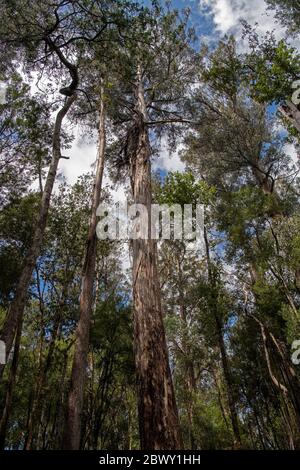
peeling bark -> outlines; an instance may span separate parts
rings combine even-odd
[[[141,448],[151,450],[173,450],[181,448],[181,440],[178,415],[169,362],[161,305],[160,290],[157,267],[157,249],[155,240],[151,240],[151,170],[150,157],[151,153],[147,125],[147,115],[143,88],[140,75],[136,88],[136,125],[134,151],[131,157],[131,179],[134,202],[136,204],[143,204],[148,209],[148,239],[137,239],[132,241],[133,258],[133,286],[135,358],[137,377],[139,421]]]

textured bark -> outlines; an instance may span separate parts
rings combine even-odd
[[[44,233],[46,226],[51,196],[57,172],[58,164],[61,157],[61,129],[63,120],[77,96],[73,95],[66,100],[56,117],[53,135],[52,157],[42,197],[39,214],[31,246],[25,258],[23,267],[16,291],[14,299],[10,306],[9,310],[4,323],[0,338],[6,345],[6,353],[7,359],[12,347],[17,326],[23,314],[27,298],[27,294],[31,279],[33,270],[40,252]],[[4,365],[0,365],[0,375],[3,375]]]
[[[289,101],[288,101],[279,107],[279,111],[283,114],[284,117],[288,119],[297,130],[299,133],[300,131],[300,112],[295,104]]]
[[[181,449],[181,441],[177,409],[170,368],[163,321],[157,267],[157,253],[156,242],[150,238],[151,222],[148,226],[148,239],[137,239],[132,241],[133,257],[133,285],[135,357],[137,377],[139,422],[141,448],[150,450],[169,449]],[[143,89],[140,77],[136,89],[136,114],[134,151],[131,156],[131,179],[134,202],[146,206],[150,222],[151,191],[150,147],[147,127],[145,123],[147,116]]]
[[[103,96],[101,96],[100,111],[99,134],[99,142],[97,160],[97,165],[94,188],[92,199],[91,217],[89,226],[88,237],[82,274],[80,301],[80,318],[76,330],[75,336],[76,336],[70,387],[66,420],[64,430],[62,447],[65,449],[79,449],[80,445],[81,429],[81,418],[83,405],[84,389],[86,378],[87,361],[89,342],[90,325],[93,302],[93,293],[95,276],[96,256],[96,223],[97,225],[96,213],[100,200],[104,165],[105,143],[105,114]]]
[[[252,172],[259,186],[265,194],[272,194],[274,190],[274,182],[261,166],[262,166],[258,160],[253,167],[252,165]]]

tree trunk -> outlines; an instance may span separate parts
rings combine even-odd
[[[151,239],[151,189],[150,146],[147,125],[146,127],[147,116],[142,83],[139,73],[136,89],[136,117],[134,150],[131,156],[131,180],[134,202],[136,204],[143,204],[148,210],[148,237],[132,240],[133,260],[133,290],[135,359],[137,376],[139,423],[141,448],[149,450],[173,450],[181,448],[181,440],[178,415],[170,368],[161,307],[160,288],[158,280],[156,241]]]
[[[284,342],[277,339],[262,320],[252,313],[247,313],[247,307],[245,304],[245,313],[247,314],[256,321],[260,328],[262,338],[265,357],[269,374],[271,380],[282,396],[283,402],[287,403],[289,402],[293,410],[294,418],[294,423],[296,428],[295,443],[298,449],[300,444],[299,434],[300,426],[300,385],[298,376],[291,363],[287,348]],[[250,269],[251,282],[254,284],[258,278],[258,274],[254,263],[252,263]],[[289,417],[289,425],[293,430],[293,425],[291,417]],[[257,293],[253,296],[257,299]]]
[[[295,128],[296,128],[299,133],[300,131],[300,112],[295,104],[289,101],[285,101],[287,102],[285,103],[279,107],[279,110],[284,117],[290,121]]]
[[[215,321],[218,346],[221,355],[222,367],[226,386],[227,398],[231,422],[234,438],[234,448],[241,448],[241,439],[239,430],[238,419],[235,400],[236,393],[228,360],[223,335],[223,327],[221,319],[219,318],[218,307],[216,300],[216,293],[214,296],[215,286],[215,280],[213,275],[210,257],[210,251],[206,227],[204,225],[204,238],[206,250],[206,254],[208,273],[208,277],[212,294],[212,313]]]
[[[60,324],[61,320],[61,313],[62,312],[58,311],[55,318],[53,331],[52,336],[50,341],[47,357],[44,363],[41,367],[37,382],[36,395],[34,399],[33,407],[31,415],[29,419],[28,428],[28,434],[26,443],[25,450],[31,450],[33,445],[34,434],[38,435],[41,422],[41,417],[42,415],[45,395],[45,391],[44,389],[47,377],[47,374],[52,364],[53,357],[55,350],[55,343],[59,333]],[[60,304],[60,309],[62,306]]]
[[[9,382],[8,387],[6,393],[4,407],[1,418],[0,423],[0,449],[3,449],[5,444],[5,440],[8,421],[11,409],[14,388],[16,383],[16,379],[18,366],[21,337],[23,321],[23,314],[19,321],[17,329],[14,350],[13,358],[11,367],[10,371]]]
[[[80,300],[80,318],[75,334],[76,338],[71,377],[71,382],[68,400],[68,404],[66,420],[64,430],[62,448],[67,449],[75,450],[80,448],[81,426],[81,419],[83,404],[84,388],[86,377],[87,361],[89,342],[90,325],[93,302],[93,292],[95,275],[96,257],[96,213],[100,200],[104,165],[105,145],[105,114],[103,98],[103,91],[101,91],[100,106],[99,139],[99,143],[97,159],[97,165],[94,188],[92,199],[91,217],[90,222],[82,276]]]
[[[188,326],[185,300],[185,293],[183,288],[184,284],[182,265],[182,260],[179,259],[180,255],[178,255],[177,261],[178,283],[177,287],[179,295],[179,299],[180,315],[183,326],[182,345],[185,373],[184,371],[185,382],[188,393],[187,413],[189,425],[189,450],[197,450],[197,443],[194,434],[194,395],[197,390],[194,365],[193,360],[189,356]],[[185,255],[185,250],[183,253],[183,260]]]
[[[9,310],[4,323],[0,338],[6,344],[6,357],[8,357],[12,347],[18,323],[21,321],[26,302],[27,294],[32,275],[33,270],[40,252],[44,233],[46,226],[51,196],[56,176],[59,161],[61,157],[61,129],[63,120],[77,96],[74,94],[66,100],[56,117],[53,135],[52,157],[44,189],[42,197],[39,215],[37,222],[36,227],[31,246],[26,256],[14,299],[10,306]],[[0,377],[3,373],[4,365],[0,365]]]
[[[68,361],[68,353],[70,346],[63,352],[63,361],[60,376],[60,381],[58,385],[58,398],[56,404],[55,410],[56,410],[51,433],[49,438],[50,442],[50,448],[53,449],[60,450],[61,446],[62,436],[62,432],[64,424],[64,411],[66,402],[65,398],[66,394],[65,386],[66,380],[66,376]]]
[[[216,317],[215,318],[217,326],[217,332],[219,349],[221,354],[221,358],[224,376],[226,385],[227,395],[231,421],[234,437],[234,448],[241,448],[241,439],[240,435],[238,422],[238,418],[235,401],[235,388],[233,383],[231,371],[229,365],[223,337],[222,326]]]

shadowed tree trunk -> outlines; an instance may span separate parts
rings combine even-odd
[[[96,175],[92,200],[91,216],[82,274],[80,301],[80,317],[75,334],[76,338],[71,377],[71,381],[69,394],[66,420],[64,430],[62,445],[63,449],[79,449],[80,445],[81,429],[81,419],[83,404],[84,388],[86,377],[87,361],[89,342],[90,325],[93,302],[93,293],[95,276],[96,256],[96,223],[97,225],[96,213],[100,200],[104,165],[105,145],[105,114],[103,98],[103,91],[101,91],[100,106],[99,138]]]
[[[238,414],[237,414],[235,397],[236,395],[235,391],[235,387],[232,379],[232,375],[228,361],[227,354],[224,342],[222,327],[218,318],[215,315],[215,319],[217,327],[218,344],[221,355],[222,366],[226,385],[227,395],[231,421],[234,437],[234,447],[238,449],[241,447],[241,440],[238,421]]]
[[[223,328],[222,321],[219,317],[217,304],[215,301],[215,296],[212,295],[212,303],[211,301],[212,312],[215,322],[218,345],[221,357],[222,366],[226,387],[228,406],[230,414],[230,418],[234,437],[234,448],[241,448],[241,440],[238,421],[238,416],[236,406],[236,392],[228,359],[223,334]],[[208,270],[208,277],[212,294],[215,289],[215,281],[211,265],[209,244],[206,227],[204,227],[204,238],[206,250],[206,255]]]
[[[134,144],[130,160],[131,180],[134,203],[144,205],[148,212],[148,237],[132,240],[133,260],[133,286],[135,359],[137,376],[139,421],[141,448],[157,450],[162,449],[181,449],[181,441],[177,409],[170,368],[161,308],[160,288],[158,280],[156,241],[151,239],[151,185],[150,146],[147,125],[147,115],[143,89],[140,72],[138,74],[138,82],[136,86],[136,119],[134,131]]]
[[[5,444],[5,439],[8,421],[11,410],[13,396],[13,392],[15,387],[19,358],[20,346],[22,329],[23,321],[23,314],[19,321],[17,329],[14,350],[13,358],[9,378],[9,382],[5,397],[4,407],[1,418],[0,423],[0,449],[3,449]]]
[[[195,374],[194,362],[189,356],[188,326],[186,306],[186,296],[183,288],[184,284],[183,269],[182,262],[186,254],[185,249],[182,256],[178,255],[177,262],[178,286],[180,315],[182,323],[184,327],[182,339],[182,349],[184,356],[184,364],[185,374],[184,372],[185,382],[188,393],[188,400],[187,411],[189,426],[189,450],[196,450],[198,446],[196,440],[194,433],[194,395],[197,390],[197,386]]]
[[[64,313],[64,308],[67,300],[68,288],[68,279],[66,279],[64,283],[60,298],[59,297],[58,309],[55,315],[53,329],[51,339],[48,344],[48,353],[46,359],[41,365],[37,380],[36,392],[34,397],[32,411],[29,418],[28,425],[28,432],[24,447],[26,450],[30,450],[38,445],[34,441],[34,440],[38,441],[38,437],[40,433],[40,430],[44,405],[46,404],[45,395],[45,387],[47,380],[47,376],[52,365],[55,352],[55,345],[56,341],[59,337],[61,323]]]
[[[54,127],[53,138],[53,144],[52,157],[42,197],[39,214],[31,246],[26,256],[14,299],[11,304],[3,326],[0,338],[6,344],[6,355],[7,359],[11,350],[16,332],[17,326],[22,317],[26,302],[27,294],[35,264],[40,253],[44,233],[46,226],[51,196],[57,172],[58,164],[61,157],[61,129],[63,120],[70,108],[76,98],[75,94],[65,100],[64,104],[57,114]],[[4,365],[0,365],[0,377],[3,373]]]

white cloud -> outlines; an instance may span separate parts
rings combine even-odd
[[[237,11],[233,7],[233,2],[230,0],[204,0],[200,2],[200,6],[203,5],[210,8],[211,13],[213,14],[213,18],[216,28],[220,33],[225,34],[229,32],[232,28],[236,26],[237,22]]]
[[[161,147],[158,158],[153,161],[152,167],[154,171],[161,170],[168,171],[166,172],[173,171],[181,171],[181,172],[185,170],[185,165],[180,158],[181,145],[177,145],[176,151],[171,151],[168,147],[167,140],[164,138],[162,138],[161,143]]]
[[[72,148],[63,152],[70,159],[61,159],[59,165],[59,172],[65,177],[68,184],[74,184],[80,175],[82,175],[92,171],[92,166],[95,161],[96,157],[97,148],[96,143],[89,144],[85,144],[79,143],[78,138],[74,140]]]
[[[7,84],[4,82],[0,81],[0,104],[5,104],[6,100],[6,94]]]
[[[241,20],[245,20],[252,26],[257,25],[257,32],[263,36],[268,31],[270,32],[274,30],[275,37],[278,39],[285,37],[285,30],[276,21],[274,17],[274,11],[267,9],[266,3],[262,0],[199,0],[200,10],[202,13],[211,15],[215,28],[215,32],[222,36],[226,34],[234,34],[238,42],[240,48],[243,49],[247,47],[247,43],[242,40],[242,27]],[[297,45],[297,41],[293,44]]]
[[[287,144],[284,146],[284,150],[287,155],[291,158],[293,164],[297,166],[299,169],[299,152],[293,143],[289,144]]]
[[[69,160],[61,159],[59,166],[59,173],[64,176],[68,184],[74,184],[80,176],[88,173],[95,172],[95,165],[97,154],[97,146],[96,142],[85,143],[81,143],[80,136],[74,140],[71,150],[65,152],[70,158]],[[103,188],[109,188],[109,192],[114,202],[115,201],[123,201],[126,197],[126,187],[119,185],[115,185],[109,177],[105,168],[104,172],[103,183]]]

